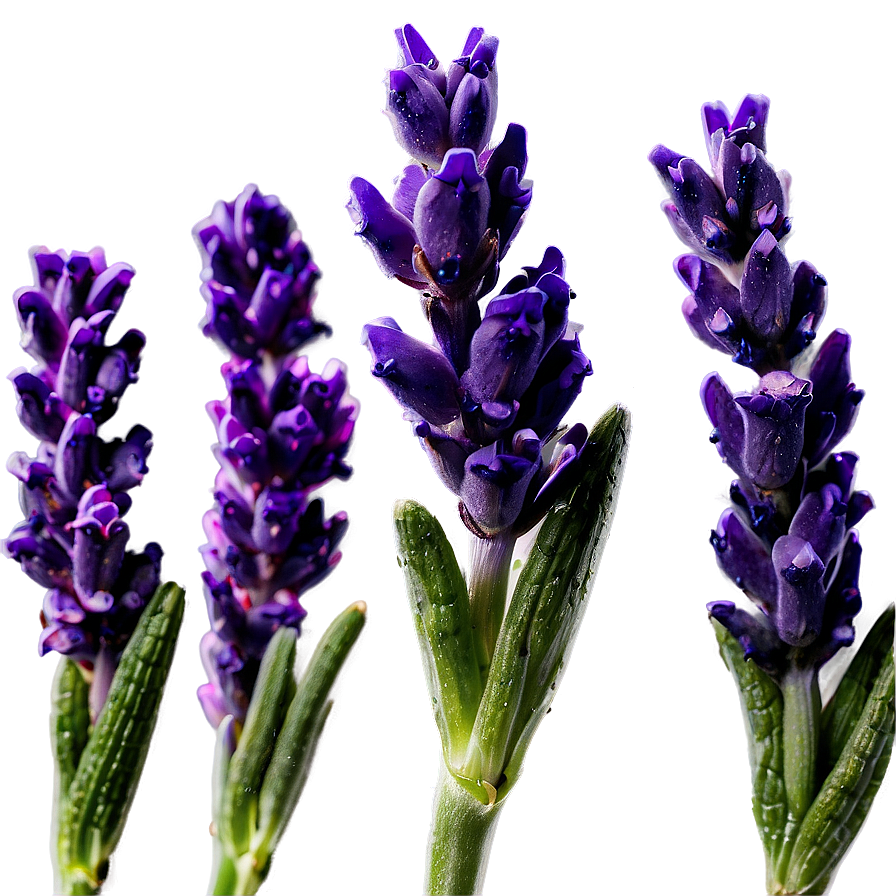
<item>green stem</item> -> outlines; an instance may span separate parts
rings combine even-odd
[[[460,786],[443,766],[434,805],[433,825],[430,837],[427,875],[423,891],[431,896],[468,896],[482,892],[495,826],[504,802],[489,806],[482,803]]]
[[[70,869],[63,869],[60,874],[60,886],[59,893],[63,896],[94,896],[101,891],[102,883],[96,884],[87,877],[89,876],[78,870]]]
[[[245,854],[234,860],[231,856],[224,854],[222,849],[220,857],[213,869],[210,890],[211,896],[254,896],[263,882],[262,876],[258,872],[253,855],[249,853]]]
[[[505,611],[510,567],[516,537],[506,531],[490,538],[473,537],[471,542],[469,592],[472,628],[482,680],[486,678]]]
[[[784,749],[783,768],[785,788],[790,815],[799,824],[816,796],[821,706],[818,677],[815,669],[805,670],[795,669],[786,674],[781,684],[783,699],[783,743]]]

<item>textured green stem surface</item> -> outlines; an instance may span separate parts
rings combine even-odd
[[[818,674],[815,669],[807,670],[794,670],[784,676],[781,689],[783,697],[783,742],[784,746],[783,769],[788,808],[794,819],[800,822],[814,799],[817,791],[818,761],[821,708]]]
[[[471,560],[469,590],[471,620],[481,677],[485,680],[491,661],[506,607],[510,566],[516,538],[507,531],[489,539],[472,536],[470,556]]]
[[[425,893],[442,896],[465,896],[482,892],[488,860],[497,822],[504,802],[487,807],[456,782],[443,767],[436,794],[433,823],[428,849],[427,876],[425,882]]]

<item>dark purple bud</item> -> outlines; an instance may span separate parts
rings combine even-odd
[[[711,533],[710,541],[715,551],[718,564],[729,578],[766,612],[773,610],[777,596],[777,582],[770,552],[760,538],[745,525],[736,511],[729,508],[722,513],[716,530]]]
[[[526,142],[526,133],[524,128],[516,124],[510,124],[503,140],[492,152],[483,154],[480,163],[486,158],[483,174],[489,186],[490,203],[487,225],[499,235],[499,259],[503,258],[521,226],[532,198],[532,181],[523,179],[527,163]]]
[[[146,460],[152,448],[152,433],[145,427],[137,425],[130,430],[125,440],[115,439],[100,448],[100,468],[107,488],[113,492],[128,490],[140,484],[148,471]]]
[[[73,414],[67,420],[59,441],[54,464],[54,475],[62,490],[71,501],[77,501],[87,488],[96,484],[97,450],[96,423],[88,416]],[[116,489],[121,487],[116,485],[111,487]]]
[[[725,196],[736,205],[729,207],[729,215],[732,208],[736,207],[739,227],[744,230],[757,232],[766,228],[775,229],[775,224],[782,224],[787,211],[786,200],[781,183],[774,168],[768,163],[763,152],[750,141],[740,145],[729,138],[722,143],[718,164]]]
[[[445,156],[441,169],[422,186],[415,209],[414,226],[419,244],[432,268],[437,283],[449,285],[462,278],[469,268],[485,233],[490,200],[488,185],[478,173],[475,154],[469,149],[452,149]]]
[[[106,311],[117,312],[121,305],[135,273],[129,265],[122,263],[114,263],[104,270],[98,271],[92,283],[85,302],[81,311],[81,316],[89,319],[95,315]]]
[[[39,516],[33,516],[15,527],[2,545],[3,552],[21,565],[24,572],[33,580],[45,588],[66,590],[71,588],[71,558],[66,548],[53,537],[53,532],[45,524],[45,520]]]
[[[66,421],[72,411],[43,380],[32,374],[17,370],[11,376],[18,398],[17,412],[20,420],[25,428],[33,435],[39,439],[50,442],[57,442],[60,438]]]
[[[593,373],[591,362],[581,350],[577,333],[570,326],[566,337],[559,339],[542,358],[531,384],[520,400],[520,409],[515,425],[535,430],[540,436],[545,437],[556,429],[580,392],[585,378]]]
[[[402,172],[395,180],[395,188],[392,199],[392,208],[410,221],[413,220],[414,210],[420,190],[424,184],[433,174],[432,170],[425,168],[419,162],[405,167]]]
[[[485,147],[491,137],[497,109],[497,81],[490,73],[488,66],[484,64],[478,66],[474,64],[473,68],[484,69],[485,75],[478,75],[473,71],[463,76],[452,97],[448,123],[448,141],[451,146],[471,149],[478,155]]]
[[[744,318],[754,332],[763,340],[769,343],[779,343],[789,321],[792,293],[792,282],[790,265],[774,237],[769,231],[763,231],[754,243],[746,257],[740,292],[741,307]]]
[[[412,222],[393,208],[373,186],[361,178],[354,178],[350,185],[351,197],[347,207],[355,226],[355,233],[367,242],[373,252],[380,269],[389,277],[396,277],[406,284],[418,289],[425,289],[425,280],[415,271],[413,263],[414,250],[418,241]]]
[[[120,517],[120,512],[109,491],[102,486],[94,486],[85,492],[78,505],[78,516],[70,526],[74,531],[73,569],[73,584],[82,606],[93,612],[106,612],[113,606],[113,587],[120,570],[129,534],[128,526]]]
[[[437,349],[404,334],[392,318],[381,318],[367,324],[363,330],[362,340],[369,350],[373,361],[371,373],[382,381],[399,402],[416,420],[423,419],[436,426],[443,426],[460,416],[458,397],[460,385],[454,369],[446,357]]]
[[[431,72],[430,77],[435,77],[435,73],[440,71],[438,59],[421,36],[412,25],[406,24],[403,28],[394,30],[405,66],[420,64]],[[439,88],[444,93],[444,82]],[[442,75],[442,81],[444,81],[444,75]]]
[[[826,596],[823,636],[813,646],[812,654],[817,668],[834,656],[840,648],[851,645],[855,638],[854,619],[861,609],[862,603],[859,585],[859,575],[862,550],[855,530],[847,533],[835,579],[828,586]]]
[[[26,287],[16,291],[14,299],[22,332],[22,347],[39,362],[57,367],[68,338],[68,328],[66,322],[60,318],[52,305],[51,296],[31,287]],[[53,255],[53,258],[61,261],[61,257]]]
[[[257,361],[240,358],[234,358],[223,364],[221,370],[226,385],[229,398],[229,412],[247,431],[257,427],[265,429],[270,425],[271,417],[268,405],[268,391],[262,376],[261,366]],[[217,409],[212,416],[217,424],[218,413]],[[223,404],[217,401],[216,405],[223,409]]]
[[[825,594],[822,579],[826,566],[808,541],[794,535],[784,535],[776,541],[772,551],[772,559],[778,578],[778,597],[772,619],[779,636],[784,642],[794,647],[807,647],[821,634],[825,607]]]
[[[815,552],[826,566],[830,564],[841,548],[846,531],[847,504],[843,500],[843,494],[837,485],[827,484],[819,491],[805,495],[799,505],[790,526],[789,534],[800,537],[811,544]]]
[[[826,304],[826,292],[827,282],[809,262],[799,262],[793,269],[793,295],[790,313],[790,325],[785,348],[786,359],[794,358],[814,340],[819,326],[824,316]]]
[[[443,95],[433,80],[427,67],[421,64],[411,64],[403,68],[390,71],[387,78],[387,96],[386,113],[392,124],[396,141],[412,157],[431,167],[438,167],[450,146],[449,135],[449,112]]]
[[[256,499],[252,527],[252,542],[258,550],[270,554],[283,553],[295,536],[298,527],[300,514],[303,508],[303,494],[288,486],[279,486],[271,485],[260,493]]]
[[[532,430],[521,430],[516,433],[509,445],[495,442],[474,452],[467,458],[460,496],[469,516],[479,529],[486,534],[494,534],[512,526],[521,512],[529,485],[541,466],[541,442]]]
[[[711,257],[726,263],[731,262],[730,249],[734,241],[730,231],[730,223],[724,200],[712,178],[692,159],[678,155],[662,145],[657,145],[648,157],[668,189],[673,205],[671,210],[666,206],[667,215],[674,216],[673,225],[682,236],[681,224],[691,233],[687,243],[697,246]]]
[[[785,371],[774,371],[761,378],[757,393],[737,395],[734,400],[743,411],[744,429],[744,445],[741,463],[745,474],[761,488],[778,488],[788,483],[796,471],[802,454],[804,425],[807,407],[812,399],[812,383],[798,378]]]
[[[776,679],[780,679],[786,659],[786,646],[780,640],[765,616],[757,616],[739,608],[729,601],[716,601],[706,604],[710,617],[715,619],[727,629],[739,642],[744,651],[744,658],[752,660],[764,671]]]
[[[745,439],[744,417],[728,387],[716,372],[707,376],[702,383],[700,392],[703,406],[714,428],[710,438],[716,445],[720,456],[739,477],[746,477],[743,462]]]
[[[548,302],[547,294],[536,287],[510,296],[499,296],[490,302],[480,326],[474,334],[470,350],[471,366],[462,376],[461,382],[474,402],[479,405],[495,403],[510,409],[531,384],[543,352],[545,336],[545,307]]]
[[[851,340],[849,334],[839,328],[829,336],[819,350],[808,374],[813,386],[813,403],[806,415],[806,455],[809,460],[810,467],[816,464],[841,441],[851,429],[858,411],[858,406],[865,393],[851,382],[849,355]]]
[[[459,496],[465,473],[465,466],[467,458],[476,447],[466,439],[450,436],[441,430],[430,426],[427,422],[422,421],[414,427],[415,434],[420,438],[422,446],[426,452],[435,471],[445,486],[455,495]]]

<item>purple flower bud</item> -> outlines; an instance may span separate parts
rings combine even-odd
[[[543,354],[545,335],[545,307],[548,302],[548,296],[536,287],[511,296],[499,296],[491,301],[480,326],[473,337],[470,350],[471,366],[460,380],[471,399],[480,406],[496,404],[510,410],[514,401],[518,400],[530,385]],[[559,314],[565,326],[565,306]]]
[[[243,358],[254,358],[265,350],[276,356],[285,355],[329,328],[312,317],[311,311],[316,283],[320,274],[290,212],[273,196],[262,195],[256,186],[249,184],[233,202],[217,202],[209,217],[198,223],[193,230],[203,261],[203,294],[208,304],[202,331]]]
[[[774,371],[761,378],[757,393],[737,395],[734,400],[743,412],[744,428],[744,441],[741,462],[744,473],[761,488],[781,487],[790,481],[797,469],[803,448],[803,432],[806,409],[812,398],[812,383],[800,379],[785,371]]]
[[[810,543],[815,552],[827,567],[842,548],[846,530],[847,505],[844,501],[842,491],[835,484],[827,484],[819,492],[810,492],[802,499],[790,525],[789,534],[797,536]]]
[[[449,144],[453,147],[469,148],[478,154],[485,148],[490,139],[497,112],[497,74],[495,68],[495,60],[498,44],[497,38],[485,35],[482,28],[473,28],[469,34],[462,57],[452,62],[448,69],[446,98],[450,106],[449,133]]]
[[[792,296],[791,273],[789,264],[773,235],[767,230],[762,232],[747,254],[740,291],[740,305],[745,321],[762,340],[771,343],[779,342],[788,325]]]
[[[829,336],[819,350],[808,374],[813,386],[813,403],[806,415],[806,455],[809,460],[810,467],[820,462],[823,457],[836,446],[851,429],[858,412],[858,406],[865,393],[851,382],[849,355],[851,340],[849,334],[839,328]]]
[[[112,590],[119,573],[129,535],[129,529],[126,523],[120,519],[118,506],[112,501],[112,494],[102,486],[94,486],[85,492],[78,505],[78,516],[70,526],[74,530],[73,581],[76,593],[82,606],[95,612],[106,612],[111,609],[114,601]]]
[[[758,605],[768,613],[775,607],[777,592],[777,582],[770,552],[760,539],[745,525],[736,511],[728,509],[723,512],[716,529],[711,533],[710,542],[715,550],[718,564],[728,577]]]
[[[469,517],[481,531],[487,535],[496,533],[511,526],[520,514],[529,485],[541,466],[541,442],[532,430],[521,430],[516,433],[510,443],[495,442],[472,453],[466,460],[464,477],[460,491],[460,496]]]
[[[532,181],[523,179],[527,163],[526,132],[519,124],[509,124],[504,140],[493,150],[480,158],[480,164],[487,154],[483,174],[489,186],[490,204],[487,225],[498,234],[499,242],[498,259],[503,258],[521,226],[532,198]]]
[[[458,399],[460,384],[452,365],[439,350],[406,335],[392,318],[382,318],[365,325],[363,332],[363,341],[371,353],[373,364],[371,372],[380,379],[415,420],[422,419],[438,427],[449,423],[461,414]]]
[[[418,242],[412,221],[393,208],[371,184],[361,178],[354,178],[350,185],[351,197],[347,207],[356,227],[355,231],[370,247],[383,273],[418,289],[425,289],[426,282],[416,271],[413,264],[414,250]]]
[[[779,678],[786,661],[786,646],[781,642],[768,619],[763,616],[757,616],[738,608],[730,601],[715,601],[707,604],[710,617],[715,619],[727,629],[740,643],[744,651],[744,658],[752,660],[764,671],[773,677]]]
[[[396,141],[408,154],[431,167],[438,167],[445,153],[451,145],[449,137],[449,112],[443,95],[432,79],[425,66],[417,63],[389,72],[387,83],[387,98],[386,113],[392,124]]]
[[[469,149],[452,149],[445,156],[442,166],[436,175],[425,183],[420,191],[415,209],[414,226],[420,246],[434,271],[436,283],[449,285],[462,278],[468,271],[486,231],[489,207],[489,191],[487,183],[478,173],[475,154]]]
[[[776,541],[772,551],[772,559],[778,578],[778,590],[777,603],[772,618],[779,637],[786,643],[795,647],[805,647],[812,643],[821,633],[824,614],[825,598],[822,578],[825,570],[825,565],[809,542],[795,535],[785,535]]]
[[[22,340],[23,348],[38,361],[58,366],[68,337],[68,328],[66,323],[56,312],[52,303],[52,292],[48,293],[26,286],[15,293],[14,298],[23,335]],[[59,258],[61,268],[63,259]]]

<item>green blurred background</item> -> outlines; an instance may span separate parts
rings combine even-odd
[[[403,162],[381,115],[384,70],[396,59],[391,29],[412,19],[443,57],[456,53],[470,24],[480,23],[500,37],[501,108],[497,128],[517,119],[529,128],[535,196],[531,215],[507,261],[506,272],[538,260],[548,240],[564,248],[578,299],[573,311],[597,370],[574,414],[591,420],[615,397],[636,411],[634,445],[617,520],[574,660],[528,759],[526,775],[507,807],[489,882],[495,893],[758,893],[763,880],[735,693],[718,656],[703,607],[728,592],[715,569],[706,536],[721,510],[726,481],[696,396],[700,378],[724,360],[694,343],[677,309],[683,291],[671,264],[680,249],[658,210],[660,190],[645,155],[656,140],[702,158],[699,104],[718,97],[733,105],[747,89],[771,94],[770,158],[794,170],[797,206],[791,259],[811,258],[830,283],[826,326],[845,326],[855,338],[854,377],[869,392],[849,444],[861,452],[860,483],[874,493],[879,509],[864,522],[866,626],[893,595],[893,262],[893,3],[5,3],[2,8],[3,368],[23,364],[10,297],[30,279],[26,249],[37,242],[80,249],[100,241],[139,270],[120,323],[147,331],[148,347],[140,382],[122,402],[122,425],[146,421],[156,435],[153,469],[128,514],[136,546],[153,537],[167,546],[166,575],[188,583],[193,601],[138,805],[119,851],[117,886],[124,893],[198,893],[206,883],[211,732],[193,697],[203,678],[196,647],[207,622],[198,587],[200,526],[214,465],[207,448],[213,434],[202,404],[220,394],[219,357],[199,333],[198,258],[188,232],[218,196],[235,194],[250,178],[281,194],[301,222],[323,274],[318,315],[334,326],[335,338],[312,353],[318,365],[332,355],[346,360],[362,409],[350,457],[355,476],[327,491],[328,509],[347,508],[352,520],[341,565],[310,596],[306,651],[339,607],[363,595],[372,610],[294,824],[281,847],[270,893],[403,893],[417,890],[437,748],[389,534],[389,504],[399,494],[417,495],[461,538],[452,499],[441,490],[387,394],[370,378],[356,337],[364,320],[388,312],[419,336],[426,331],[412,292],[382,279],[340,208],[347,176],[357,170],[384,188]],[[2,564],[2,890],[14,894],[46,891],[49,789],[46,704],[52,661],[36,657],[38,592],[9,561]],[[892,774],[835,887],[841,892],[878,893],[895,889]],[[4,386],[3,453],[29,447]],[[15,491],[3,474],[3,533],[19,518]]]

